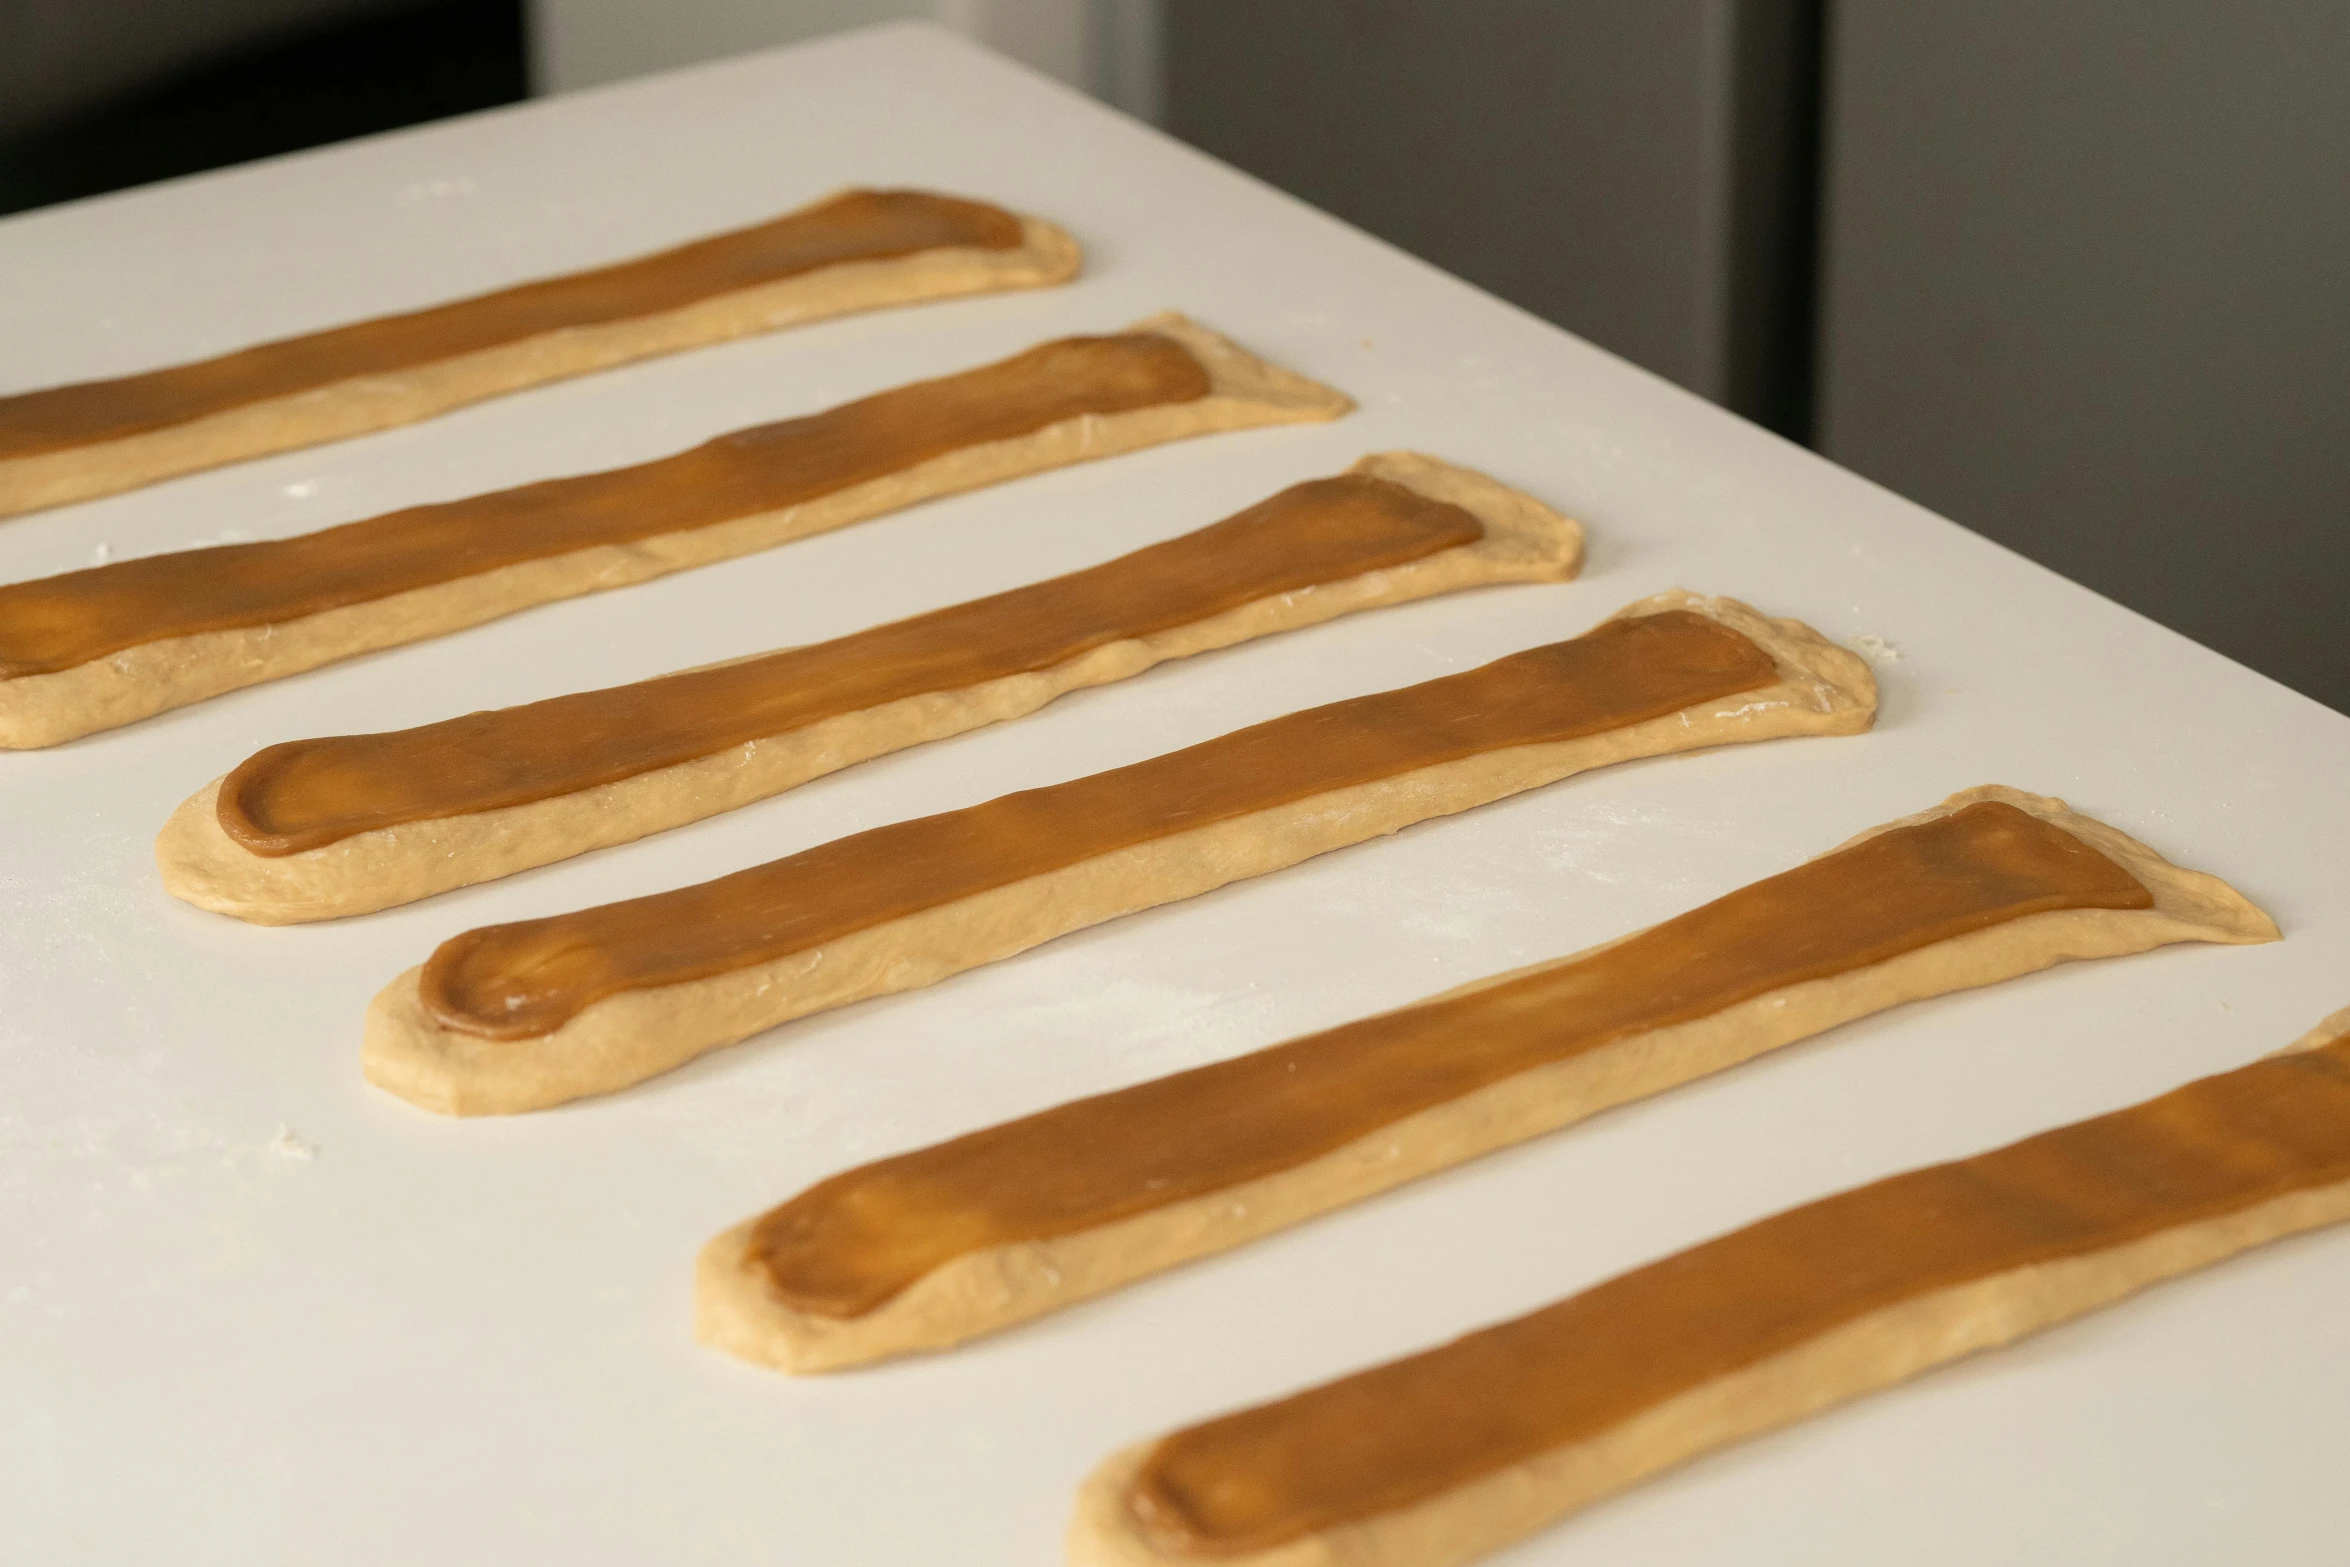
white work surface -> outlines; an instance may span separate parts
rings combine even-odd
[[[1214,437],[1002,486],[774,551],[314,673],[45,753],[0,755],[0,1549],[14,1562],[1048,1567],[1080,1476],[1114,1447],[1504,1318],[1793,1202],[2123,1104],[2282,1046],[2350,996],[2350,722],[1083,99],[931,31],[896,27],[0,223],[0,391],[127,372],[638,252],[770,215],[850,182],[936,186],[1051,215],[1082,238],[1090,265],[1073,287],[875,314],[618,370],[383,434],[0,524],[0,581],[219,540],[289,534],[402,506],[625,461],[1175,306],[1361,400],[1341,423]],[[1913,1006],[959,1352],[826,1379],[787,1380],[690,1342],[690,1261],[713,1232],[853,1163],[1392,1005],[1650,923],[1987,780],[2059,795],[2261,902],[2288,934],[2267,948],[2172,948]],[[439,1120],[364,1085],[356,1054],[366,999],[457,930],[685,884],[863,828],[1125,763],[1310,704],[1417,681],[1579,632],[1627,601],[1675,585],[1735,595],[1877,649],[1883,720],[1874,735],[1733,748],[1594,774],[1077,936],[928,989],[802,1022],[616,1097],[513,1120]],[[1482,467],[1589,523],[1588,574],[1388,610],[1179,664],[664,837],[398,911],[322,927],[266,931],[182,907],[160,891],[148,845],[175,803],[267,742],[424,721],[828,636],[1101,560],[1393,446]],[[2350,1515],[2350,1232],[2294,1239],[2032,1341],[1703,1460],[1536,1537],[1501,1560],[1530,1564],[2337,1563]]]

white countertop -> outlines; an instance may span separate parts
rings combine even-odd
[[[49,752],[0,756],[0,1556],[20,1562],[1049,1565],[1079,1476],[1115,1446],[1496,1320],[1795,1201],[2128,1102],[2281,1046],[2350,996],[2350,722],[1108,111],[930,30],[894,27],[0,222],[0,391],[125,372],[635,252],[768,215],[848,183],[908,183],[983,195],[1063,221],[1092,262],[1074,287],[873,315],[672,358],[494,402],[426,424],[0,524],[0,581],[233,536],[265,537],[625,459],[1175,306],[1361,399],[1345,422],[1207,439],[1004,486],[775,551],[278,683]],[[828,1379],[786,1380],[692,1345],[689,1262],[710,1233],[854,1162],[1387,1006],[1646,924],[1987,780],[2055,794],[2246,890],[2288,933],[2261,949],[2175,948],[1910,1007],[958,1353]],[[1086,933],[931,988],[798,1024],[618,1097],[512,1121],[445,1122],[365,1087],[356,1071],[360,1010],[381,984],[458,929],[683,884],[865,827],[1119,764],[1308,704],[1415,681],[1579,631],[1627,601],[1673,585],[1733,594],[1842,638],[1882,638],[1883,722],[1873,736],[1741,748],[1598,773]],[[1396,608],[1163,669],[998,728],[880,761],[699,827],[399,911],[325,927],[263,931],[182,907],[159,891],[148,844],[173,804],[266,742],[389,727],[806,641],[1094,562],[1397,445],[1486,468],[1592,527],[1586,577]],[[1530,1564],[2335,1563],[2350,1511],[2336,1462],[2350,1421],[2350,1231],[2292,1240],[2033,1341],[1705,1460],[1571,1521],[1500,1559]]]

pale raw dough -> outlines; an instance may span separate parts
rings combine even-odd
[[[1222,1251],[1423,1176],[1715,1072],[1852,1020],[1926,997],[1995,983],[2070,960],[2133,953],[2177,941],[2255,942],[2275,939],[2275,925],[2223,881],[2171,865],[2151,849],[2052,800],[1993,785],[1967,791],[1928,811],[1873,829],[1850,842],[1945,815],[1981,800],[2002,800],[2069,831],[2129,870],[2155,895],[2150,910],[2060,910],[2017,919],[1829,978],[1786,986],[1702,1019],[1641,1034],[1514,1077],[1389,1126],[1294,1169],[1053,1240],[970,1253],[936,1270],[872,1312],[848,1320],[802,1313],[778,1299],[744,1258],[754,1219],[728,1230],[706,1245],[697,1266],[697,1334],[702,1340],[754,1361],[796,1372],[825,1370],[957,1343],[1051,1311],[1196,1258]],[[1584,959],[1595,948],[1458,987],[1456,996]]]
[[[2322,1020],[2316,1027],[2279,1053],[2288,1053],[2318,1048],[2350,1036],[2350,1007],[2345,1007]]]
[[[1343,394],[1258,359],[1210,330],[1169,312],[1126,329],[1156,333],[1184,345],[1210,372],[1211,393],[1189,402],[1065,420],[1013,439],[970,446],[800,505],[625,544],[599,546],[518,564],[284,622],[154,641],[58,672],[0,680],[0,748],[47,746],[369,651],[438,636],[536,605],[622,586],[758,551],[945,496],[1054,468],[1212,432],[1339,417],[1353,406]]]
[[[542,333],[531,338],[385,375],[370,375],[114,440],[0,461],[0,517],[128,490],[177,475],[416,422],[473,402],[653,356],[867,310],[976,293],[1062,283],[1079,271],[1082,251],[1069,235],[1049,222],[1023,217],[1023,244],[1010,249],[938,248],[895,258],[843,263],[710,298],[668,312]]]
[[[444,1028],[424,1009],[414,968],[376,996],[368,1011],[361,1063],[370,1081],[420,1106],[449,1114],[507,1113],[541,1108],[628,1086],[791,1019],[879,995],[915,988],[1111,918],[1187,897],[1614,762],[1781,736],[1861,733],[1873,721],[1876,689],[1863,661],[1795,621],[1771,620],[1735,601],[1674,592],[1630,606],[1624,616],[1687,607],[1747,635],[1775,658],[1783,680],[1629,727],[1570,741],[1509,748],[1326,794],[1133,847],[872,927],[820,948],[702,980],[608,996],[546,1035],[498,1041]]]
[[[1995,1348],[2123,1299],[2139,1290],[2294,1233],[2350,1220],[2350,1182],[2295,1193],[2209,1221],[2186,1224],[2102,1251],[2011,1271],[1883,1308],[1801,1346],[1649,1409],[1596,1438],[1551,1451],[1410,1507],[1307,1536],[1277,1548],[1212,1557],[1216,1567],[1463,1567],[1576,1511],[1702,1453],[1784,1425],[1973,1353]],[[1066,1545],[1071,1567],[1202,1567],[1205,1557],[1161,1551],[1132,1524],[1123,1498],[1154,1443],[1125,1448],[1097,1468],[1080,1487]],[[2328,1021],[2350,1030],[2350,1009]]]
[[[275,858],[254,854],[223,832],[217,818],[218,779],[177,808],[158,838],[157,855],[166,889],[190,903],[258,923],[285,924],[369,912],[635,839],[739,807],[869,758],[1032,712],[1067,691],[1122,680],[1162,662],[1371,608],[1490,583],[1569,580],[1583,557],[1583,529],[1557,512],[1480,474],[1418,454],[1395,452],[1365,457],[1350,470],[1388,479],[1471,511],[1485,527],[1485,537],[1412,562],[1260,600],[1188,625],[1103,646],[1056,666],[960,689],[925,693],[605,785],[518,806],[373,830],[312,850]]]

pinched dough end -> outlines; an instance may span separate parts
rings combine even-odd
[[[694,1336],[697,1342],[753,1362],[786,1370],[798,1369],[786,1350],[790,1339],[775,1319],[789,1311],[774,1299],[748,1258],[748,1243],[756,1220],[736,1224],[707,1242],[697,1255],[695,1269]]]
[[[1273,1548],[1211,1558],[1161,1549],[1145,1531],[1129,1502],[1131,1486],[1157,1444],[1146,1440],[1112,1454],[1081,1482],[1064,1542],[1067,1567],[1202,1567],[1211,1560],[1219,1567],[1407,1567],[1407,1560],[1387,1553],[1356,1555],[1345,1551],[1347,1543],[1377,1544],[1358,1529],[1308,1536]],[[1447,1557],[1440,1567],[1469,1557]]]
[[[1159,335],[1180,344],[1209,374],[1211,390],[1204,402],[1213,405],[1227,402],[1250,409],[1249,424],[1336,420],[1357,406],[1346,394],[1256,356],[1229,338],[1174,310],[1157,313],[1131,324],[1126,331]]]
[[[1039,286],[1049,286],[1074,279],[1083,268],[1083,248],[1068,231],[1046,220],[1024,214],[1020,216],[1024,241],[1016,253],[1025,263],[1025,279]]]
[[[162,885],[169,894],[195,906],[261,925],[290,925],[357,911],[328,904],[305,893],[300,875],[286,874],[291,860],[305,870],[312,861],[305,857],[274,858],[251,853],[219,827],[216,801],[224,779],[215,779],[176,808],[156,838],[155,853]]]
[[[1629,604],[1610,618],[1627,619],[1682,609],[1707,616],[1750,639],[1772,657],[1783,677],[1782,685],[1733,696],[1723,716],[1761,714],[1769,707],[1792,704],[1818,716],[1819,722],[1803,726],[1806,733],[1853,734],[1872,728],[1879,699],[1874,676],[1861,656],[1834,644],[1801,620],[1769,617],[1740,600],[1676,589]]]
[[[696,1257],[694,1331],[697,1342],[750,1363],[800,1376],[867,1366],[905,1354],[943,1350],[1027,1319],[1014,1304],[1042,1281],[1017,1275],[1051,1270],[1050,1248],[1024,1247],[957,1259],[880,1308],[857,1317],[834,1317],[798,1309],[780,1298],[763,1269],[751,1259],[751,1244],[760,1216],[734,1225],[708,1242]]]
[[[694,1330],[696,1341],[750,1362],[796,1374],[821,1372],[864,1362],[872,1356],[828,1352],[830,1320],[801,1313],[778,1299],[762,1272],[750,1261],[749,1244],[757,1219],[735,1225],[707,1243],[696,1258]]]
[[[498,1040],[445,1026],[422,1001],[420,965],[401,974],[368,1004],[360,1061],[367,1081],[421,1108],[456,1117],[514,1114],[542,1110],[635,1085],[772,1025],[764,1018],[745,1024],[741,1014],[761,1003],[775,965],[719,976],[720,981],[749,974],[748,995],[727,994],[724,985],[705,980],[608,995],[549,1033]],[[825,997],[819,1004],[784,1008],[783,1021],[837,1002]]]
[[[2329,1015],[2312,1030],[2279,1053],[2291,1053],[2321,1048],[2350,1038],[2350,1007],[2346,1007]]]
[[[545,1039],[492,1040],[444,1028],[427,1011],[420,995],[421,965],[403,973],[373,999],[366,1014],[361,1054],[362,1073],[369,1082],[423,1109],[458,1117],[511,1113],[547,1107],[598,1089],[575,1086],[581,1071],[598,1065],[592,1048],[569,1051],[549,1048]]]
[[[1459,548],[1496,567],[1497,580],[1569,581],[1578,575],[1584,562],[1586,535],[1583,525],[1539,501],[1476,470],[1413,451],[1388,451],[1366,455],[1347,470],[1398,484],[1431,499],[1461,507],[1475,516],[1485,532],[1482,540]]]
[[[365,1017],[361,1055],[362,1074],[370,1083],[422,1108],[449,1115],[467,1115],[468,1075],[450,1072],[449,1036],[425,1013],[420,994],[420,965],[401,974],[371,1001]]]
[[[1889,831],[1944,816],[1974,804],[1990,801],[2002,802],[2052,823],[2121,865],[2155,896],[2152,910],[2127,912],[2130,924],[2152,919],[2163,924],[2166,932],[2146,945],[2188,940],[2227,944],[2258,944],[2280,939],[2278,927],[2266,913],[2218,876],[2177,866],[2150,847],[2102,821],[2073,811],[2062,799],[2040,796],[1995,783],[1960,791],[1930,810],[1874,827],[1837,847],[1843,848]],[[2114,922],[2110,911],[2074,910],[2034,916],[2033,928],[2070,923],[2086,927]]]

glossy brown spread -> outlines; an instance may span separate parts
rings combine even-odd
[[[1917,1170],[1795,1209],[1609,1281],[1563,1302],[1424,1353],[1174,1434],[1155,1447],[1128,1495],[1139,1521],[1168,1548],[1210,1558],[1261,1548],[1408,1506],[1546,1452],[1599,1438],[1677,1395],[1767,1361],[1885,1308],[2031,1266],[2090,1256],[2350,1178],[2350,1042],[2260,1061],[2132,1107],[1965,1160]]]
[[[1980,803],[1928,823],[1893,830],[1732,894],[1587,957],[1482,990],[1370,1018],[1249,1055],[1053,1109],[832,1177],[763,1217],[749,1249],[781,1299],[799,1310],[839,1318],[862,1316],[955,1256],[1087,1230],[1297,1167],[1408,1117],[1517,1074],[1590,1051],[1627,1036],[1698,1018],[1792,984],[1833,976],[2023,915],[2063,908],[2146,908],[2151,897],[2129,873],[2060,828],[2005,803]]]
[[[940,248],[1010,249],[1022,243],[1022,225],[1012,214],[986,204],[912,191],[852,191],[768,222],[608,267],[549,278],[405,314],[387,316],[264,344],[228,355],[121,378],[55,387],[0,398],[0,461],[147,433],[244,406],[313,391],[358,378],[393,374],[555,332],[647,316],[842,263],[883,260]]]
[[[265,749],[230,773],[217,799],[219,824],[237,842],[262,855],[288,855],[403,822],[499,809],[591,788],[923,693],[950,691],[1056,666],[1108,644],[1180,627],[1267,598],[1412,561],[1484,536],[1473,514],[1382,478],[1349,475],[1304,483],[1207,528],[1079,572],[830,641],[729,665],[386,733],[300,741]]]
[[[1689,611],[1607,623],[1583,637],[1514,655],[1460,675],[1299,712],[1123,768],[857,834],[704,884],[552,918],[479,929],[442,944],[422,970],[421,1000],[443,1026],[496,1039],[547,1034],[605,995],[687,982],[780,959],[888,921],[1145,843],[1331,792],[1496,750],[1602,733],[1776,680],[1773,660],[1745,636]]]
[[[652,462],[395,512],[293,538],[164,554],[0,587],[0,679],[63,670],[139,644],[201,633],[266,625],[571,552],[683,532],[801,504],[961,449],[1018,437],[1067,420],[1193,401],[1210,391],[1208,373],[1186,349],[1162,335],[1136,334],[1057,340],[976,370],[894,389],[816,414],[730,433],[685,452]]]

